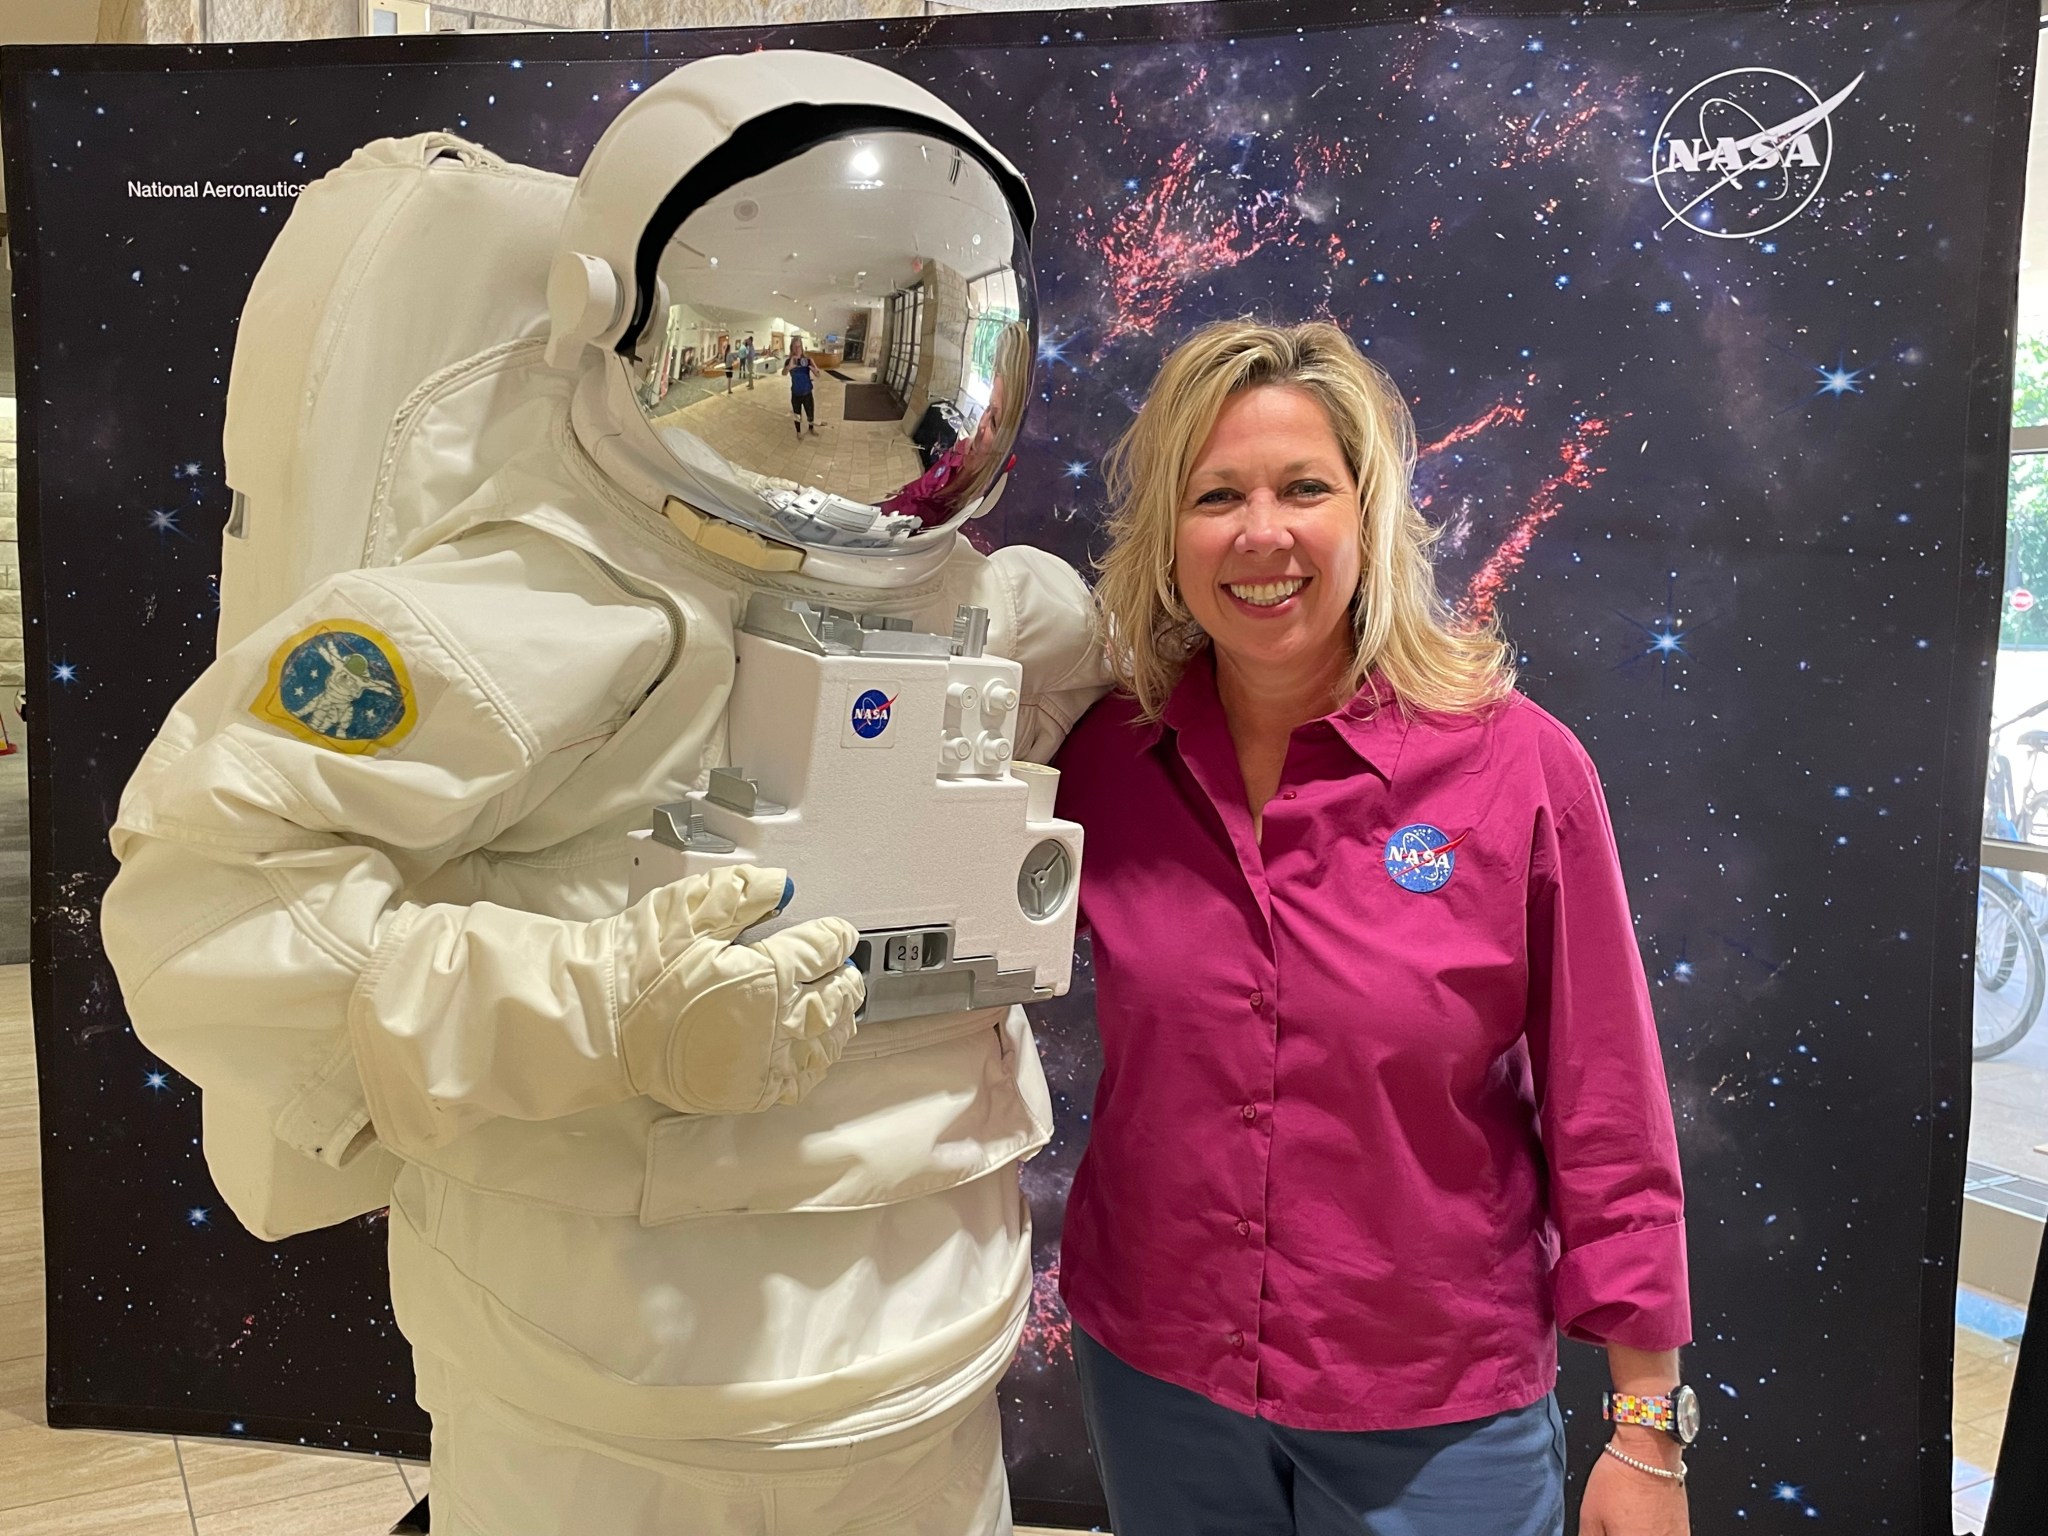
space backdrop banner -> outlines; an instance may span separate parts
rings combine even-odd
[[[221,416],[239,306],[300,185],[372,138],[450,128],[511,159],[572,174],[604,126],[649,80],[697,54],[788,44],[861,53],[946,97],[1026,172],[1038,200],[1039,382],[1011,491],[982,531],[1084,561],[1100,545],[1101,461],[1172,342],[1208,318],[1333,318],[1405,387],[1421,431],[1417,496],[1440,528],[1441,583],[1468,614],[1500,613],[1521,654],[1526,691],[1578,732],[1604,773],[1661,1025],[1686,1165],[1697,1341],[1687,1365],[1708,1406],[1691,1489],[1700,1532],[1946,1530],[1949,1317],[1959,1217],[1974,859],[2000,570],[2009,344],[2036,19],[2035,0],[1922,0],[1706,9],[1631,3],[1431,10],[1259,3],[840,23],[765,32],[522,35],[179,49],[9,50],[3,89],[17,324],[33,755],[36,1005],[47,1204],[50,1420],[424,1453],[426,1429],[385,1293],[380,1219],[266,1246],[241,1232],[212,1189],[198,1149],[198,1092],[135,1041],[95,932],[116,797],[168,707],[211,658],[222,523]],[[1024,1351],[1002,1393],[1019,1512],[1083,1524],[1097,1510],[1055,1280],[1063,1198],[1085,1138],[1095,1070],[1086,954],[1071,995],[1038,1013],[1060,1134],[1028,1170],[1041,1272]],[[1571,1351],[1562,1388],[1578,1475],[1598,1448],[1598,1358]]]

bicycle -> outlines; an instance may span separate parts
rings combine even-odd
[[[1982,866],[1980,870],[1972,1027],[1972,1059],[1987,1060],[2009,1051],[2023,1039],[2038,1018],[2048,987],[2048,954],[2044,954],[2042,935],[2048,928],[2048,877]],[[2048,830],[2048,789],[2036,784],[2040,758],[2048,751],[2048,729],[2024,732],[2015,743],[2029,752],[2025,793],[2016,791],[2011,762],[1998,748],[1999,738],[2014,725],[2048,711],[2048,699],[1993,728],[1991,762],[1987,777],[1983,835],[2013,842],[2044,842],[2030,833]]]

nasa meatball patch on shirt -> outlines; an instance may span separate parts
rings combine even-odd
[[[1416,823],[1401,827],[1389,837],[1384,853],[1384,864],[1389,877],[1403,889],[1418,894],[1429,894],[1440,890],[1451,881],[1456,869],[1456,850],[1469,833],[1461,833],[1454,837],[1432,824]]]
[[[322,619],[290,637],[273,653],[264,687],[248,708],[257,718],[309,743],[338,752],[363,755],[386,750],[404,740],[418,722],[419,708],[414,684],[398,647],[378,630],[348,618]]]

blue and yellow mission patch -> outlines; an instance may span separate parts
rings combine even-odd
[[[375,630],[349,621],[329,620],[314,625],[285,641],[271,660],[266,686],[249,708],[256,717],[324,748],[352,754],[368,754],[392,747],[404,738],[417,722],[416,698],[411,679],[395,644]]]

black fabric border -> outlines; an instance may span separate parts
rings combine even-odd
[[[1964,460],[1966,496],[1955,566],[1955,642],[1950,655],[1947,750],[1942,764],[1942,783],[1968,789],[1946,803],[1937,834],[1937,868],[1951,872],[1940,895],[1930,979],[1928,1101],[1931,1106],[1926,1180],[1919,1417],[1920,1529],[1937,1532],[1952,1529],[1954,1335],[1971,1095],[1974,942],[1983,821],[1980,790],[1987,768],[2004,571],[2012,421],[2013,367],[2027,157],[2042,17],[2035,0],[1983,0],[2005,10],[1998,72],[2009,82],[1992,103],[1991,172],[1978,279]],[[2048,1528],[2048,1510],[2035,1510],[2030,1528]]]

